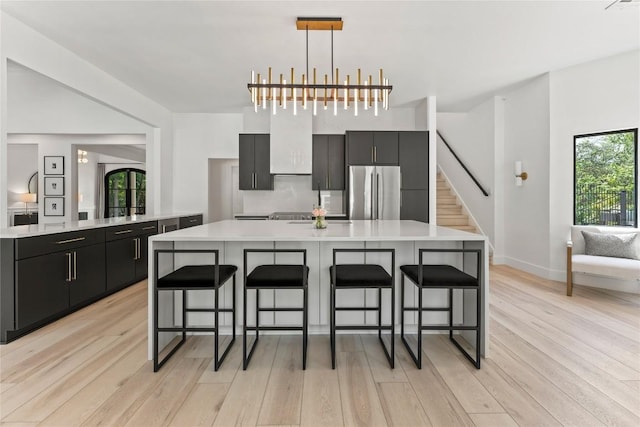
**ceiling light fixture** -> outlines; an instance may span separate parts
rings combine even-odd
[[[345,110],[353,105],[354,116],[358,115],[358,105],[361,104],[364,110],[373,109],[374,115],[378,116],[379,104],[386,111],[389,107],[389,95],[393,87],[384,76],[382,68],[379,70],[378,83],[374,83],[372,75],[362,81],[361,69],[357,69],[356,82],[351,84],[351,78],[348,74],[342,84],[340,81],[338,68],[334,68],[333,59],[333,32],[342,30],[343,22],[341,18],[310,18],[298,17],[296,25],[298,30],[304,30],[306,34],[306,74],[302,74],[300,81],[296,82],[294,68],[291,68],[291,79],[287,82],[280,73],[279,83],[273,83],[271,66],[266,79],[252,70],[251,77],[251,82],[247,85],[251,95],[251,101],[256,112],[261,108],[266,110],[268,102],[271,102],[272,115],[277,113],[277,105],[283,109],[287,109],[287,101],[291,101],[293,114],[297,114],[298,101],[305,111],[310,103],[315,116],[317,112],[317,104],[320,103],[326,111],[330,102],[333,107],[333,114],[337,116],[338,104],[342,103]],[[324,75],[324,83],[318,83],[316,70],[314,66],[312,82],[309,72],[308,35],[309,30],[331,30],[331,69],[332,73],[330,82],[327,74]]]

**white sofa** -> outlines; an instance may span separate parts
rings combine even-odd
[[[572,226],[571,233],[571,239],[567,243],[567,295],[572,296],[573,280],[573,273],[580,273],[624,280],[637,281],[640,283],[640,259],[620,258],[605,256],[585,255],[585,242],[582,231],[586,231],[594,233],[613,234],[619,234],[634,233],[638,234],[634,241],[636,252],[640,257],[640,229],[627,227],[593,226]]]

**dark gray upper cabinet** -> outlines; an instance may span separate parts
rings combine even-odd
[[[273,190],[273,181],[270,172],[270,140],[268,134],[239,134],[239,190]]]
[[[345,186],[345,140],[344,135],[313,135],[312,185],[312,190],[344,190]]]
[[[398,165],[398,131],[347,131],[348,157],[348,165]]]
[[[401,196],[400,219],[405,220],[412,220],[424,222],[428,222],[429,217],[428,208],[428,190],[401,190]]]
[[[428,189],[429,181],[429,157],[428,134],[426,131],[404,131],[399,133],[399,164],[401,168],[402,179],[401,188],[408,190],[417,190]]]

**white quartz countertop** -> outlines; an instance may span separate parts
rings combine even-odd
[[[437,241],[485,241],[485,236],[415,221],[401,220],[339,220],[329,221],[326,229],[319,230],[314,228],[312,221],[294,221],[227,220],[151,236],[150,241],[166,241],[344,241],[348,240],[363,241],[369,240],[374,241],[418,241],[422,240]]]
[[[0,229],[0,238],[22,238],[88,229],[122,225],[130,223],[160,220],[194,215],[198,215],[201,213],[189,212],[173,212],[149,215],[141,215],[126,217],[121,217],[98,219],[75,221],[60,223],[38,224],[16,226]]]

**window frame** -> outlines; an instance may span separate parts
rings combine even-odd
[[[133,197],[132,196],[132,191],[136,188],[131,188],[130,175],[132,172],[144,174],[146,184],[146,182],[146,171],[141,169],[128,167],[126,168],[115,169],[106,173],[104,179],[104,218],[115,218],[121,216],[109,216],[110,210],[114,208],[109,205],[109,197],[112,191],[109,186],[109,177],[115,174],[125,172],[126,174],[126,188],[115,191],[126,191],[125,197],[126,203],[124,207],[127,213],[124,217],[131,216],[131,211],[133,208],[138,209],[138,206],[132,206]],[[145,199],[144,212],[139,215],[143,215],[146,211],[146,185],[145,186]]]
[[[638,228],[638,165],[639,161],[638,154],[638,128],[629,128],[627,129],[615,130],[592,133],[584,134],[574,135],[573,140],[573,198],[573,225],[590,225],[606,227],[608,225],[594,224],[576,224],[576,201],[577,179],[576,167],[577,153],[577,140],[581,138],[591,137],[624,133],[632,133],[634,140],[634,171],[633,175],[634,179],[634,188],[633,201],[635,209],[634,210],[634,214],[632,219],[633,223],[630,228]],[[616,225],[619,227],[628,227],[621,225]]]

